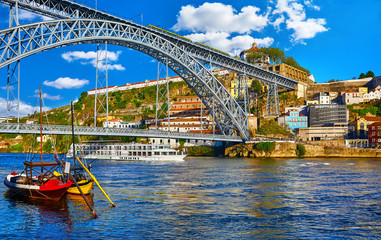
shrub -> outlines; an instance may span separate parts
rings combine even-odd
[[[193,146],[191,147],[187,147],[187,154],[190,156],[216,156],[217,148],[213,147],[205,146]]]
[[[24,144],[22,143],[18,143],[20,144],[14,145],[11,147],[13,153],[14,152],[23,152],[23,148]]]
[[[255,148],[258,150],[263,151],[267,153],[270,152],[275,149],[275,142],[260,142],[258,143],[257,143]]]
[[[296,152],[296,153],[298,157],[302,157],[306,154],[306,150],[304,145],[299,143],[298,145],[297,143]]]

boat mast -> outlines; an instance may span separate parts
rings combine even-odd
[[[71,109],[72,125],[72,136],[73,152],[73,165],[74,171],[75,173],[76,158],[76,154],[75,145],[74,140],[75,142],[74,129],[74,115],[73,102],[71,99]]]
[[[41,90],[41,86],[39,86],[39,90],[40,104],[40,136],[41,152],[41,162],[43,162],[43,148],[42,131],[42,99],[41,101],[42,95]],[[41,166],[41,173],[43,172],[43,168]]]

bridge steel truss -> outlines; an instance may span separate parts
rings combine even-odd
[[[25,10],[56,19],[68,19],[72,18],[93,19],[100,19],[123,23],[140,29],[146,32],[151,32],[164,38],[171,42],[198,60],[205,64],[209,64],[229,70],[241,75],[245,75],[250,78],[254,78],[259,80],[266,84],[272,85],[276,84],[278,88],[283,88],[289,90],[294,90],[297,85],[297,81],[279,74],[258,67],[243,60],[237,59],[217,50],[201,44],[195,43],[179,36],[157,29],[143,26],[132,22],[132,21],[115,16],[68,0],[0,0],[0,2],[9,5],[15,4],[17,1],[19,7]]]
[[[235,142],[239,143],[243,140],[238,136],[216,135],[208,134],[192,133],[176,132],[172,132],[156,130],[133,129],[119,128],[88,127],[82,126],[75,126],[74,129],[75,133],[82,136],[86,135],[91,136],[134,136],[132,137],[138,136],[150,138],[169,138],[184,139],[212,141]],[[40,125],[36,124],[27,124],[5,123],[0,123],[0,133],[32,134],[40,134]],[[42,133],[45,135],[68,135],[72,134],[72,130],[70,125],[42,125]]]
[[[226,135],[232,135],[235,129],[241,135],[242,139],[249,140],[248,123],[247,114],[214,75],[200,63],[186,52],[169,41],[159,36],[146,31],[141,28],[121,23],[102,20],[88,19],[68,19],[66,20],[57,20],[21,25],[6,29],[0,31],[0,68],[4,67],[12,63],[29,56],[50,49],[69,45],[89,43],[102,43],[107,41],[108,44],[118,45],[128,47],[134,49],[151,56],[159,61],[164,62],[167,60],[168,67],[178,74],[194,91],[202,100],[211,113],[214,107],[214,112],[215,120],[221,131]]]

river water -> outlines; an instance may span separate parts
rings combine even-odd
[[[228,239],[236,238],[255,239],[381,239],[381,160],[377,159],[240,159],[206,158],[190,158],[183,162],[140,162],[94,161],[92,171],[117,207],[114,209],[96,186],[89,199],[99,217],[95,220],[87,209],[84,201],[75,196],[67,196],[59,202],[34,202],[12,196],[4,185],[0,185],[0,239],[16,238],[39,239],[43,238],[70,239]],[[0,175],[3,179],[12,169],[17,170],[22,169],[25,154],[0,154]]]

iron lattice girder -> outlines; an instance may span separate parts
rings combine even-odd
[[[6,29],[0,31],[0,68],[33,54],[54,48],[73,44],[92,43],[101,43],[106,41],[110,44],[114,44],[129,47],[135,49],[152,56],[162,62],[168,57],[168,66],[183,78],[187,83],[203,101],[211,113],[213,102],[217,111],[215,120],[221,130],[225,134],[231,134],[231,129],[235,129],[240,132],[243,139],[249,139],[248,130],[247,114],[245,112],[230,94],[224,86],[214,77],[214,75],[193,57],[186,52],[167,40],[159,36],[146,31],[138,27],[114,22],[92,19],[72,19],[68,20],[61,20],[49,21],[18,26]]]
[[[192,133],[180,132],[172,132],[156,130],[133,129],[117,128],[88,127],[81,126],[75,126],[74,129],[75,133],[80,135],[95,136],[134,136],[157,138],[169,138],[184,139],[199,140],[214,141],[237,142],[242,142],[242,138],[235,136],[220,135],[206,134]],[[40,125],[36,124],[22,124],[4,123],[0,123],[0,133],[29,134],[40,134]],[[42,125],[42,133],[52,135],[72,135],[72,130],[70,125]]]
[[[193,55],[195,58],[208,64],[212,63],[214,65],[241,74],[245,73],[248,77],[260,80],[266,84],[277,84],[278,87],[290,90],[296,89],[297,81],[281,75],[255,66],[239,59],[232,57],[214,49],[198,44],[189,41],[185,39],[172,34],[155,29],[142,26],[125,19],[117,17],[107,13],[93,9],[77,3],[66,0],[18,0],[18,4],[20,8],[53,18],[62,18],[66,19],[71,18],[96,19],[100,19],[123,23],[130,25],[148,32],[154,33],[170,41],[188,53]],[[11,5],[15,4],[17,0],[0,0],[0,3]]]

